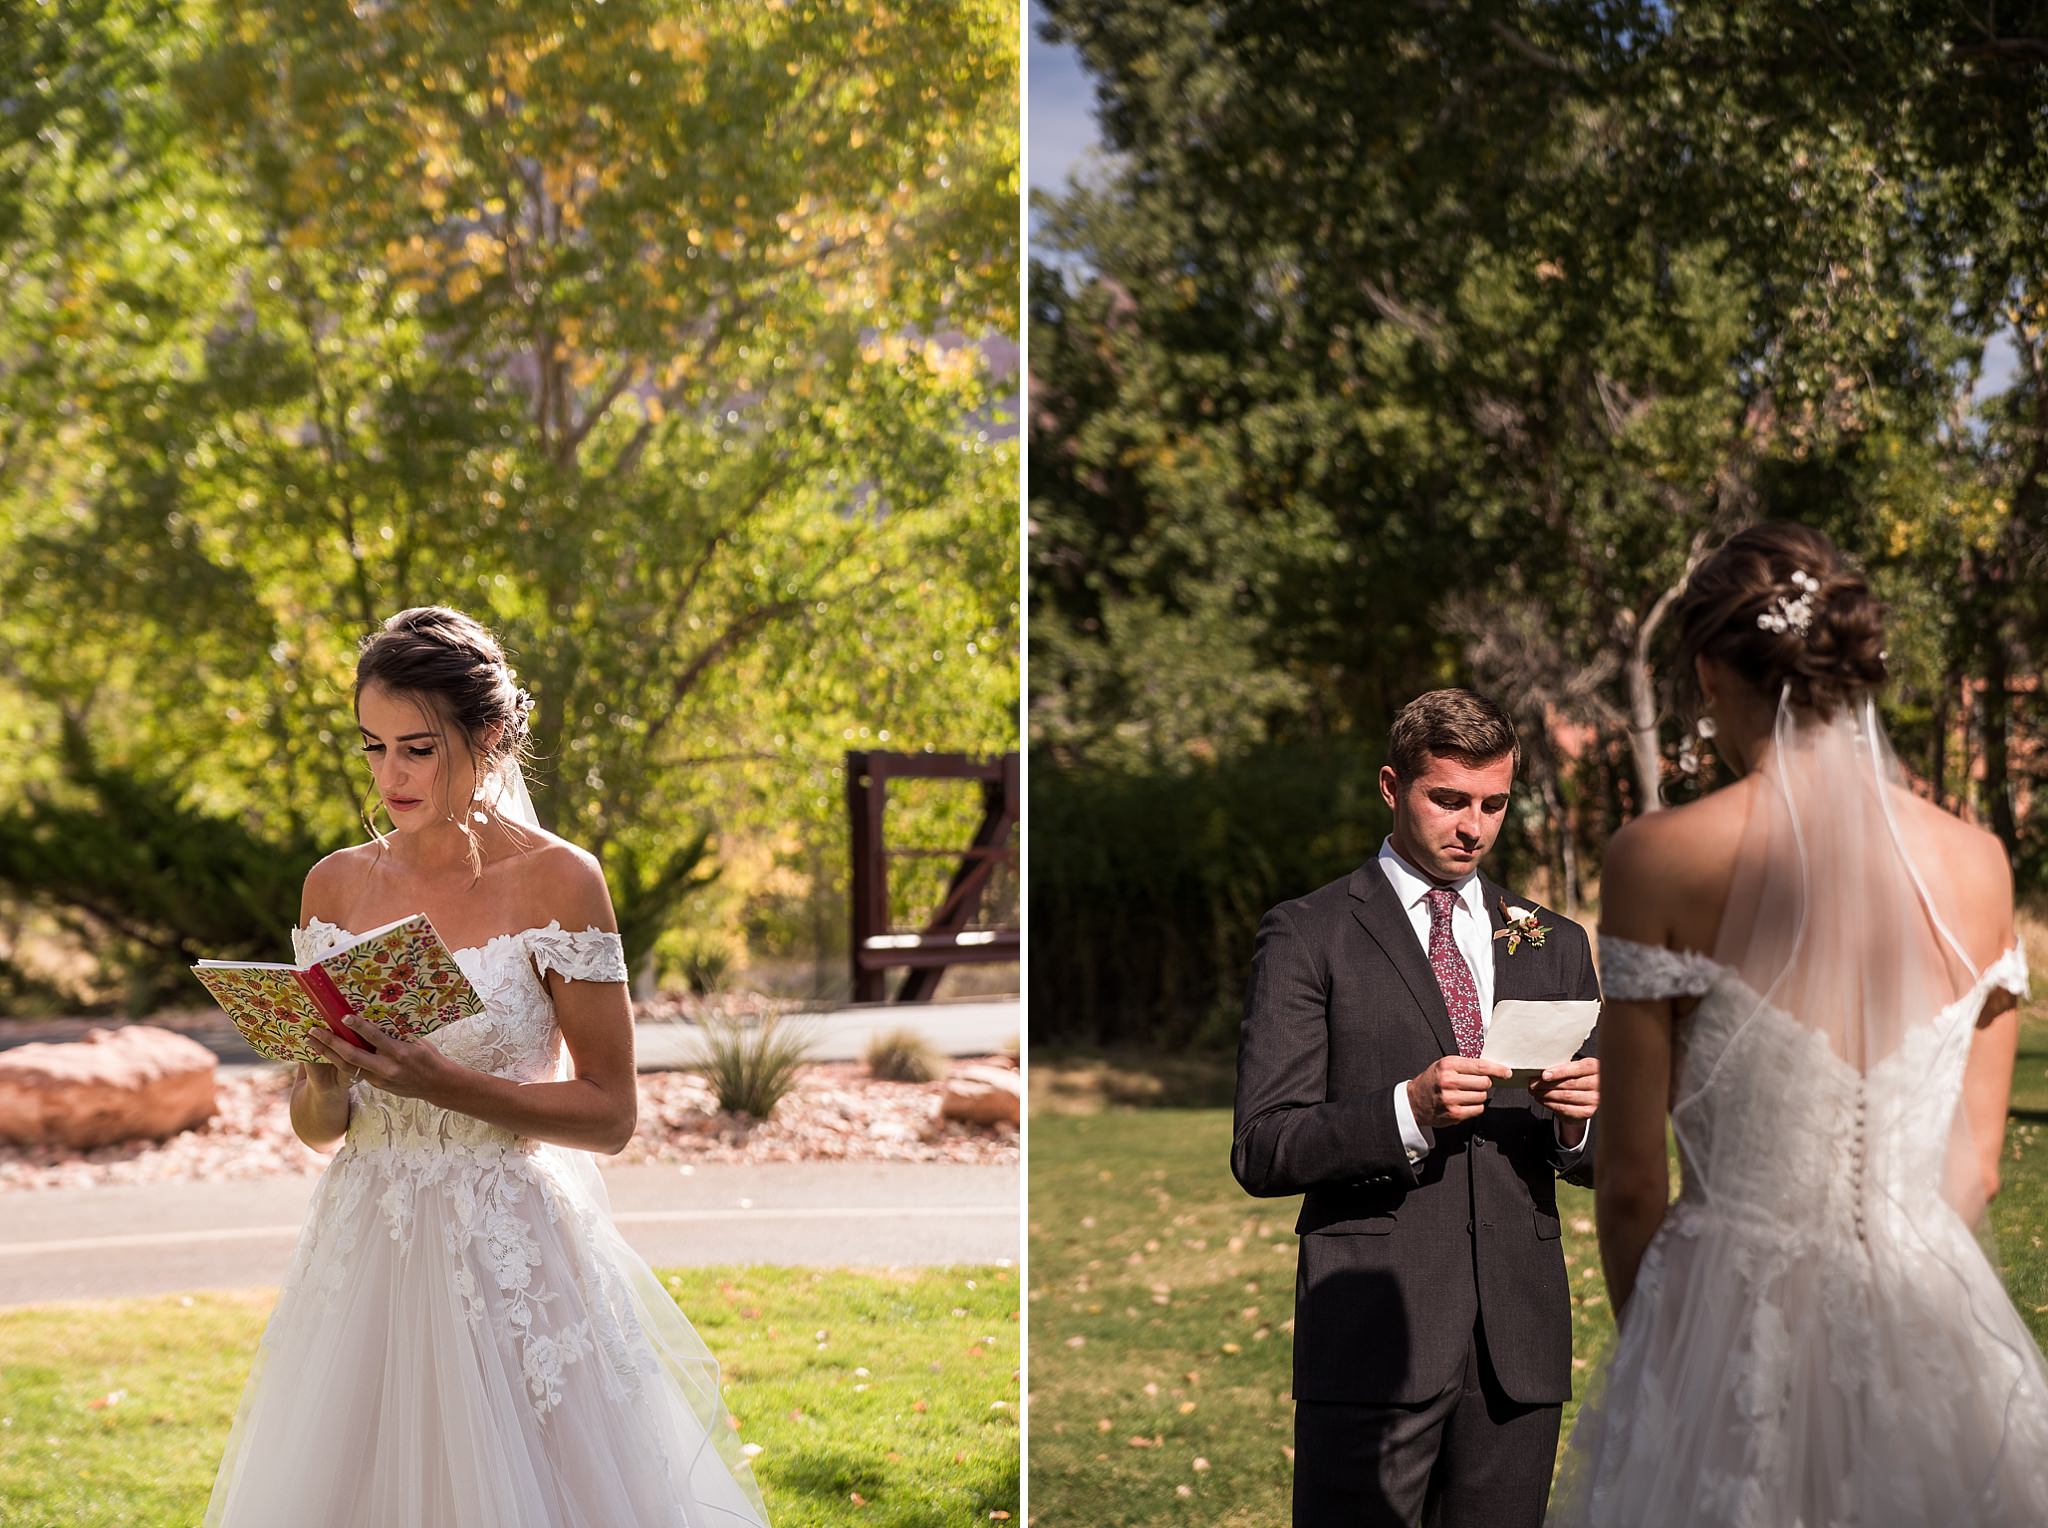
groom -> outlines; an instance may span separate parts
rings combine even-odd
[[[1477,1059],[1495,1000],[1599,997],[1585,931],[1555,913],[1534,909],[1542,936],[1497,940],[1515,900],[1478,868],[1500,832],[1520,752],[1510,720],[1487,698],[1455,688],[1420,695],[1395,717],[1380,785],[1394,824],[1378,855],[1345,878],[1271,910],[1259,928],[1240,1044],[1231,1168],[1251,1195],[1303,1195],[1296,1290],[1294,1523],[1299,1527],[1432,1524],[1452,1528],[1537,1528],[1545,1511],[1563,1404],[1571,1389],[1571,1320],[1554,1179],[1588,1182],[1599,1070],[1593,1043],[1527,1089],[1505,1087],[1506,1067]]]

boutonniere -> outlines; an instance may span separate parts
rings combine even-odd
[[[1550,926],[1539,923],[1537,914],[1531,909],[1507,904],[1503,897],[1501,904],[1503,914],[1507,921],[1507,926],[1495,932],[1493,938],[1508,940],[1507,953],[1513,956],[1524,941],[1535,948],[1542,948],[1547,934],[1551,931]]]

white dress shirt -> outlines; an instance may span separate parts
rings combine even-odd
[[[1469,969],[1477,994],[1482,1036],[1489,1025],[1494,999],[1493,931],[1485,905],[1483,888],[1476,869],[1446,887],[1455,897],[1451,910],[1451,927],[1454,943]],[[1426,958],[1429,952],[1431,915],[1426,896],[1436,885],[1396,852],[1389,837],[1382,845],[1376,861],[1403,906]],[[1419,1160],[1434,1148],[1433,1134],[1416,1120],[1405,1084],[1393,1089],[1394,1109],[1400,1135],[1411,1162]],[[1561,1146],[1568,1161],[1583,1149],[1589,1133],[1576,1146]]]

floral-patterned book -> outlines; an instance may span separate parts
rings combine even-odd
[[[325,1060],[306,1039],[307,1030],[322,1024],[365,1050],[372,1047],[346,1021],[357,1013],[403,1039],[414,1040],[482,1011],[482,1001],[425,915],[415,915],[355,937],[309,966],[201,960],[192,969],[255,1051],[270,1059],[289,1062]]]

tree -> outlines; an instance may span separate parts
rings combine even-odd
[[[9,552],[0,658],[44,758],[65,715],[116,756],[158,758],[203,781],[204,803],[292,826],[345,824],[360,793],[343,706],[353,641],[393,609],[434,600],[463,606],[498,627],[539,707],[542,819],[632,871],[614,887],[637,925],[666,924],[710,817],[773,774],[753,827],[812,798],[811,774],[863,725],[950,746],[1004,747],[1015,733],[1000,696],[1015,683],[1010,447],[988,438],[1004,385],[982,342],[1015,332],[1015,8],[995,0],[910,18],[863,0],[799,8],[560,0],[420,7],[193,1],[107,10],[90,47],[36,22],[12,93],[37,96],[46,70],[115,69],[132,89],[108,126],[83,83],[10,143],[0,378],[51,427],[18,431],[0,488]]]

